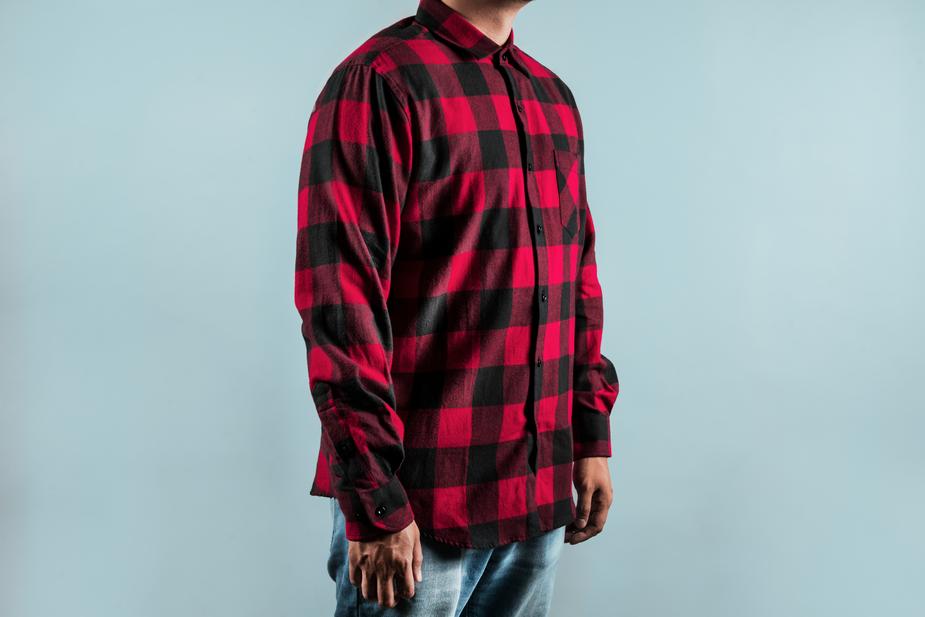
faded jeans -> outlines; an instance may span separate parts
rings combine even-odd
[[[547,617],[550,605],[558,562],[564,543],[564,525],[528,540],[485,549],[456,547],[421,536],[423,563],[423,582],[415,582],[415,595],[409,599],[395,594],[397,605],[391,608],[382,607],[375,601],[364,598],[359,588],[350,583],[348,571],[348,542],[345,535],[345,520],[336,499],[330,498],[332,533],[327,570],[336,587],[336,617],[393,617],[402,616],[453,617]]]

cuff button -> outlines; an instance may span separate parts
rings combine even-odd
[[[380,505],[375,509],[375,514],[380,517],[381,517],[385,514],[386,510],[385,506],[381,505]]]

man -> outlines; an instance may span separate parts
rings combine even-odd
[[[373,35],[334,68],[311,111],[300,176],[295,291],[307,352],[310,389],[323,429],[311,494],[330,497],[333,526],[328,572],[337,585],[337,614],[398,615],[546,615],[556,567],[563,542],[577,544],[601,532],[613,497],[607,461],[611,453],[609,416],[619,390],[613,363],[600,352],[603,310],[594,252],[595,230],[585,193],[583,127],[572,93],[559,77],[513,43],[512,20],[528,0],[421,0],[416,12]]]

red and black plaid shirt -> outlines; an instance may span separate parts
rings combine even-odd
[[[572,470],[576,458],[611,455],[609,416],[619,390],[614,364],[600,353],[603,311],[594,253],[595,232],[585,192],[582,125],[572,92],[559,77],[508,40],[499,46],[460,14],[438,0],[421,0],[417,11],[375,34],[335,67],[317,99],[309,120],[299,183],[295,300],[307,349],[309,387],[322,424],[322,437],[311,494],[336,497],[347,518],[347,538],[366,540],[402,529],[415,519],[422,534],[461,547],[489,547],[522,540],[571,522],[575,516]]]

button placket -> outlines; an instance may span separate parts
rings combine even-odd
[[[536,282],[538,288],[545,288],[548,280],[548,257],[543,236],[543,226],[544,214],[535,176],[533,173],[535,165],[532,159],[532,147],[528,124],[518,85],[519,75],[517,70],[509,70],[509,56],[507,52],[502,52],[498,68],[505,77],[510,89],[510,95],[520,139],[524,145],[523,157],[526,172],[524,176],[527,207],[531,221],[535,223],[536,232],[533,236]],[[542,378],[542,358],[536,356],[533,381],[532,412],[535,420],[540,407],[540,400],[543,389]],[[546,316],[546,303],[544,299],[539,304],[538,318],[535,328],[535,353],[541,354],[544,347]]]

